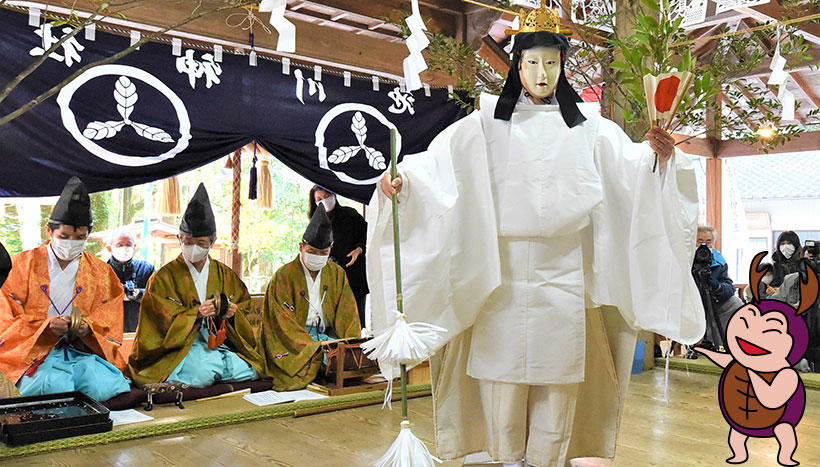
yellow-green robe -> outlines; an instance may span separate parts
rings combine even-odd
[[[129,358],[128,372],[133,380],[140,385],[165,381],[171,373],[189,352],[200,331],[202,318],[198,317],[199,300],[195,286],[187,265],[181,255],[161,268],[149,280],[141,305],[139,322],[133,349]],[[238,307],[235,316],[226,322],[227,336],[225,344],[261,374],[261,358],[257,352],[255,335],[245,315],[250,307],[250,296],[243,282],[229,267],[211,258],[206,293],[206,297],[210,298],[222,292]]]
[[[263,309],[262,328],[259,353],[263,355],[265,367],[262,373],[273,378],[274,390],[293,390],[303,388],[315,379],[322,362],[320,342],[314,340],[305,328],[309,310],[307,281],[299,256],[295,260],[281,267],[274,275],[267,288]],[[330,262],[321,271],[321,288],[324,294],[323,311],[328,319],[327,326],[332,326],[336,335],[341,338],[353,338],[361,336],[361,329],[355,299],[344,270],[337,264]]]

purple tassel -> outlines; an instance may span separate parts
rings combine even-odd
[[[250,170],[249,191],[249,200],[257,200],[257,180],[258,180],[256,163],[258,159],[256,154],[257,150],[257,144],[254,140],[254,151],[253,164]]]

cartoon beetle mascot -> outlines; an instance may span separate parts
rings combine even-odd
[[[796,308],[776,300],[760,300],[758,284],[771,266],[760,267],[760,262],[767,252],[756,254],[750,268],[750,281],[753,300],[735,311],[727,325],[726,336],[729,353],[721,353],[695,347],[698,351],[724,369],[719,384],[719,400],[722,414],[730,426],[729,445],[734,455],[726,461],[735,465],[745,462],[748,457],[746,442],[749,437],[775,437],[779,444],[778,463],[785,466],[799,465],[792,457],[797,446],[795,427],[802,417],[805,406],[805,390],[799,375],[792,367],[802,358],[808,347],[809,337],[807,325],[802,314],[814,304],[818,296],[817,272],[805,262],[806,274],[800,281],[800,301]]]

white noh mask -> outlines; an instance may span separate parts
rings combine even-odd
[[[556,88],[561,70],[561,52],[558,48],[552,47],[536,47],[523,50],[520,62],[520,76],[522,85],[527,92],[532,96],[540,99],[544,99],[552,95]]]

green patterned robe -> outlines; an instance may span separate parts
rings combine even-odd
[[[187,265],[181,255],[161,268],[149,280],[141,305],[139,322],[133,349],[129,358],[128,373],[137,385],[164,382],[190,350],[200,331],[202,318],[198,317],[199,300],[195,286]],[[237,313],[226,322],[227,336],[225,344],[258,372],[262,375],[262,360],[257,352],[254,332],[245,315],[250,306],[250,296],[243,282],[229,267],[211,258],[206,293],[206,297],[210,298],[222,292],[237,306]]]
[[[320,343],[312,338],[306,329],[306,322],[309,310],[307,281],[298,255],[295,260],[281,267],[274,275],[267,288],[263,310],[260,352],[263,356],[265,367],[262,373],[273,378],[274,390],[293,390],[303,388],[315,379],[322,362]],[[353,338],[361,336],[361,329],[355,300],[344,270],[338,265],[330,261],[321,271],[321,289],[327,288],[322,308],[336,334],[339,338]]]

